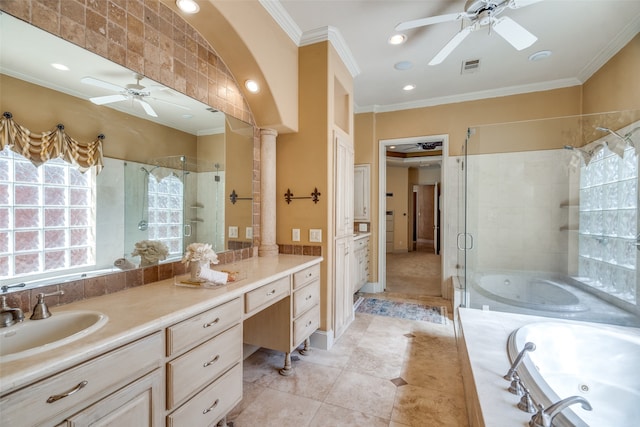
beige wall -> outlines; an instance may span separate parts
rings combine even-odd
[[[197,151],[196,136],[126,114],[65,94],[4,75],[0,75],[0,110],[11,112],[15,121],[35,133],[52,130],[59,123],[64,124],[66,133],[77,141],[93,141],[99,133],[104,134],[103,149],[103,156],[132,161],[146,162],[151,158],[164,156],[183,155],[196,157]]]
[[[386,211],[390,210],[394,210],[394,240],[392,252],[407,252],[409,248],[407,239],[408,233],[409,203],[409,179],[408,168],[398,167],[387,167],[387,180],[386,193],[393,193],[392,197],[386,196]]]

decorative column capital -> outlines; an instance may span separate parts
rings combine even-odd
[[[274,129],[264,128],[260,128],[260,134],[261,138],[265,137],[266,136],[273,136],[274,138],[278,136],[278,132]]]

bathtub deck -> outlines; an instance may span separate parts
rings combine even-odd
[[[526,324],[537,322],[547,322],[552,320],[546,317],[463,308],[459,308],[456,326],[461,358],[465,388],[475,387],[477,398],[466,390],[467,406],[470,412],[470,423],[471,427],[518,426],[527,427],[531,415],[519,410],[516,406],[520,398],[508,392],[509,383],[503,377],[510,367],[507,351],[507,340],[512,331]],[[640,328],[614,327],[631,334],[640,334]],[[552,321],[566,322],[559,318]],[[578,322],[584,325],[588,322]],[[565,321],[569,323],[576,323],[572,321]]]

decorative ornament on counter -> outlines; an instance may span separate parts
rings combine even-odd
[[[135,243],[135,248],[131,255],[134,256],[140,256],[141,260],[140,267],[142,267],[159,264],[158,262],[167,258],[169,251],[167,245],[160,241],[150,240],[143,240]]]

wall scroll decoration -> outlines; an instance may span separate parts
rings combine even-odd
[[[316,186],[310,196],[304,197],[294,197],[294,196],[293,192],[292,194],[289,188],[288,188],[286,193],[284,195],[287,204],[290,204],[292,200],[297,199],[310,199],[315,203],[313,204],[317,204],[319,200],[319,196],[321,195]]]
[[[4,112],[0,120],[0,151],[7,146],[13,151],[30,160],[35,166],[39,166],[51,159],[62,158],[65,162],[76,165],[81,172],[86,172],[92,166],[96,166],[96,174],[101,172],[103,165],[102,142],[106,136],[99,134],[94,141],[83,143],[76,141],[65,133],[63,124],[58,124],[55,129],[38,134],[31,131],[15,122],[10,112]]]

